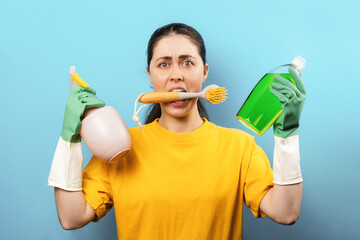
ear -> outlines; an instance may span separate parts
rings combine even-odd
[[[152,83],[151,76],[149,71],[149,67],[147,65],[146,69],[148,77],[151,83]]]
[[[206,62],[204,69],[203,83],[204,81],[205,83],[205,81],[207,78],[209,70],[209,66]]]

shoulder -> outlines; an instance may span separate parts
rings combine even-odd
[[[142,132],[142,129],[138,126],[136,127],[130,127],[128,128],[130,136],[132,140],[135,138],[139,137]]]
[[[226,127],[216,125],[216,124],[210,122],[211,126],[217,133],[222,135],[227,138],[236,138],[240,139],[244,141],[250,141],[250,142],[254,141],[254,137],[251,135],[239,129]]]
[[[130,134],[135,133],[140,131],[140,127],[138,126],[134,127],[129,127],[128,129],[130,133]]]
[[[152,136],[154,132],[154,123],[149,123],[142,126],[143,127],[138,126],[134,127],[130,127],[128,128],[129,132],[130,135],[132,140],[134,139],[141,138],[149,136]]]
[[[143,125],[141,126],[143,127],[138,126],[132,127],[128,127],[129,132],[132,133],[138,133],[144,131],[142,130],[147,130],[147,131],[154,128],[155,123],[153,122]]]
[[[214,134],[208,137],[214,139],[217,145],[221,150],[222,154],[234,157],[234,158],[240,160],[241,158],[242,163],[246,164],[251,157],[253,151],[256,151],[257,147],[254,136],[239,129],[220,126],[213,124]]]

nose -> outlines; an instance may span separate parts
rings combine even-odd
[[[182,81],[184,80],[183,75],[180,69],[178,69],[180,68],[175,66],[173,69],[172,73],[171,71],[171,75],[170,77],[172,81]]]

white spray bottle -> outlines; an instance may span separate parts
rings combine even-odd
[[[108,162],[113,162],[118,160],[125,156],[129,151],[131,147],[131,141],[128,129],[124,121],[115,109],[109,105],[101,108],[94,108],[86,109],[84,113],[84,117],[81,124],[80,132],[79,132],[82,139],[91,152],[97,157]],[[71,66],[69,70],[69,85],[73,88],[79,85],[85,88],[89,86],[86,82],[82,80],[76,72],[75,66]]]

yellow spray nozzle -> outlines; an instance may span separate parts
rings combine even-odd
[[[78,72],[77,74],[76,72],[72,74],[72,77],[75,82],[81,86],[85,88],[89,87],[89,84],[84,81],[84,80],[79,77]]]

